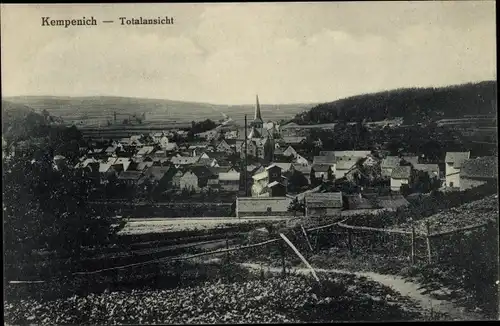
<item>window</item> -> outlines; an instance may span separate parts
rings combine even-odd
[[[271,213],[272,212],[272,208],[271,207],[267,207],[267,213]]]

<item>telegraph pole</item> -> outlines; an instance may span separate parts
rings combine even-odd
[[[243,170],[244,170],[245,193],[245,197],[249,196],[248,195],[248,190],[247,171],[247,167],[248,165],[247,158],[247,116],[245,113],[245,137],[244,142],[245,148],[244,155],[245,157]]]

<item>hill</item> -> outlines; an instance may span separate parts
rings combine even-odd
[[[310,124],[331,123],[340,121],[351,122],[360,121],[364,119],[368,121],[378,121],[399,117],[403,117],[405,124],[409,124],[431,120],[461,118],[467,115],[496,115],[496,97],[497,81],[486,81],[478,83],[474,83],[437,88],[408,88],[355,96],[327,103],[320,104],[307,111],[296,115],[293,121],[299,124]]]
[[[146,122],[166,122],[170,121],[187,122],[209,119],[217,121],[222,118],[222,113],[226,114],[239,124],[243,123],[245,114],[252,118],[254,111],[254,105],[223,105],[204,103],[176,101],[161,99],[153,99],[105,96],[91,97],[63,97],[41,96],[19,96],[6,98],[9,102],[25,105],[39,111],[46,110],[52,115],[63,118],[65,122],[70,123],[74,122],[88,124],[98,124],[105,125],[108,120],[113,122],[115,110],[118,114],[117,122],[120,122],[129,115],[146,113]],[[262,117],[266,120],[277,120],[286,119],[317,104],[288,104],[278,105],[261,104]]]

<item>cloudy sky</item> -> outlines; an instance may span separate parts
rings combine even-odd
[[[423,86],[437,86],[496,79],[495,1],[434,2],[393,2],[205,4],[23,5],[1,5],[2,89],[4,96],[29,95],[85,96],[102,95],[144,97],[228,104],[252,103],[256,92],[264,103],[299,103],[329,101],[352,95],[402,87]],[[41,27],[41,19],[44,15],[56,19],[68,19],[94,16],[98,21],[115,20],[114,24],[83,27]],[[153,18],[160,16],[174,17],[174,25],[140,26],[121,26],[117,19],[122,16]]]

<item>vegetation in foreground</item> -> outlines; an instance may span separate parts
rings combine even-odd
[[[243,323],[294,322],[320,322],[354,320],[414,320],[423,319],[418,305],[388,288],[373,282],[350,275],[321,276],[321,287],[311,277],[291,275],[285,277],[254,274],[231,264],[213,265],[184,263],[166,267],[155,266],[163,272],[141,270],[144,274],[124,272],[122,281],[113,280],[114,287],[122,283],[121,288],[102,290],[104,279],[96,280],[102,289],[82,293],[84,285],[76,281],[79,291],[50,299],[32,296],[28,299],[24,295],[22,300],[9,298],[4,305],[6,322],[16,324],[34,323],[39,324],[76,324],[89,323],[93,324],[116,323],[124,324],[135,323]]]

